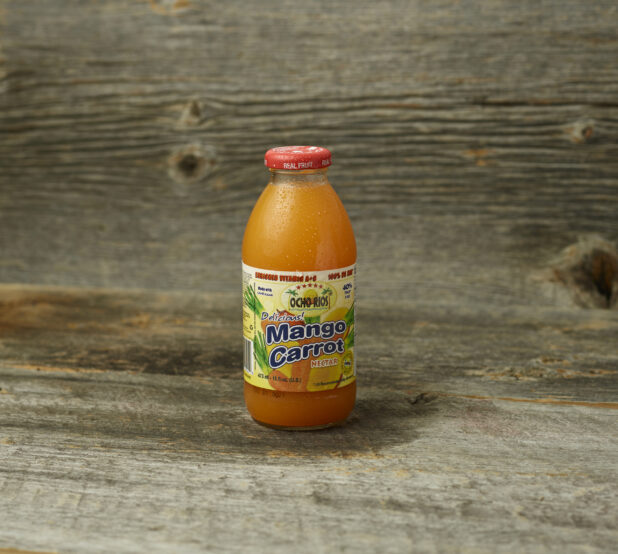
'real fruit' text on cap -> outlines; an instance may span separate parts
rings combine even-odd
[[[332,162],[331,153],[328,149],[316,146],[284,146],[270,149],[266,152],[264,162],[266,166],[272,169],[299,170],[318,169],[330,166]]]

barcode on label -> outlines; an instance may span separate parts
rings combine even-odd
[[[244,338],[244,370],[248,372],[249,374],[253,375],[253,343],[251,339]]]

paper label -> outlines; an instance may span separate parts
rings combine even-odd
[[[338,269],[309,272],[290,272],[258,269],[243,264],[243,322],[244,344],[244,374],[246,382],[261,388],[291,392],[321,391],[344,387],[352,383],[356,378],[354,354],[354,321],[355,265]]]

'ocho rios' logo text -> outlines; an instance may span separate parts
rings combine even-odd
[[[282,302],[289,312],[294,313],[298,313],[305,312],[314,315],[318,315],[330,309],[336,302],[336,293],[331,284],[315,282],[295,285],[290,288],[285,290],[282,294]]]

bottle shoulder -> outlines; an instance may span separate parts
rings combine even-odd
[[[243,261],[249,265],[266,269],[274,269],[296,271],[328,269],[353,265],[356,260],[356,244],[351,222],[341,201],[332,187],[328,184],[311,187],[278,186],[268,185],[258,200],[252,212],[246,227],[243,242]]]

